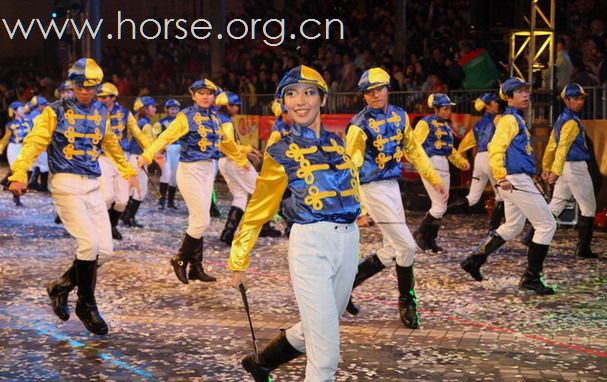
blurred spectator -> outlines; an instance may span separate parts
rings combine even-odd
[[[567,36],[561,36],[557,39],[556,50],[556,57],[554,67],[554,86],[557,91],[559,91],[570,82],[573,69],[573,65],[567,48],[569,45]],[[549,88],[550,71],[548,67],[542,71],[543,88]]]
[[[464,40],[459,42],[459,47],[461,56],[459,63],[464,72],[463,89],[489,89],[497,87],[497,81],[499,77],[499,73],[493,61],[485,50],[481,48],[476,49],[473,41],[469,40]]]

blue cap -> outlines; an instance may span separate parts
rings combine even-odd
[[[584,90],[582,86],[577,83],[568,83],[563,89],[560,94],[561,99],[569,98],[573,97],[586,96],[586,92]]]
[[[446,106],[455,106],[456,104],[451,101],[449,97],[445,94],[441,93],[433,93],[435,94],[431,94],[428,98],[428,107],[432,108],[434,107],[438,108]]]
[[[169,109],[167,108],[176,107],[181,107],[181,105],[177,100],[173,99],[169,99],[165,102],[164,107],[164,108]]]
[[[44,97],[40,96],[34,96],[30,101],[30,103],[31,107],[44,106],[48,105],[48,101]]]
[[[239,105],[241,104],[239,96],[234,93],[229,91],[226,91],[221,93],[216,97],[215,101],[215,105],[220,106],[235,105]]]
[[[92,58],[81,58],[76,61],[68,71],[68,79],[72,81],[77,85],[83,87],[91,87],[98,86],[103,81],[103,71]]]
[[[304,65],[300,65],[288,71],[281,79],[277,87],[275,97],[280,99],[283,97],[284,91],[287,86],[299,83],[313,85],[319,88],[324,94],[328,94],[328,87],[325,81],[318,71]]]
[[[136,112],[140,110],[141,108],[153,105],[157,105],[157,103],[152,97],[148,96],[141,96],[143,97],[138,97],[135,101],[133,107]]]
[[[478,112],[482,111],[485,107],[491,103],[491,102],[496,101],[500,98],[499,97],[496,93],[485,93],[480,97],[478,98],[473,101],[474,103],[475,110]]]
[[[514,91],[521,87],[526,87],[530,85],[522,79],[518,77],[512,77],[501,84],[499,91],[500,98],[503,100],[506,100],[506,96],[512,97]]]
[[[24,105],[22,102],[18,101],[13,101],[9,106],[8,113],[10,118],[12,118],[17,110],[21,107],[25,106]]]
[[[364,72],[361,76],[358,83],[358,87],[361,92],[363,92],[382,87],[386,86],[389,87],[390,85],[390,75],[383,69],[378,67],[374,67]]]
[[[190,93],[192,94],[201,89],[209,89],[214,92],[215,96],[219,94],[220,90],[213,82],[207,79],[202,79],[194,82],[189,88]]]

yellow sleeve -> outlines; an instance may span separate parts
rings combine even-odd
[[[561,132],[559,142],[556,149],[554,161],[552,165],[551,171],[560,177],[562,174],[567,155],[570,149],[572,144],[576,138],[579,133],[579,128],[578,124],[575,120],[571,120],[562,125]]]
[[[266,149],[272,145],[277,142],[282,138],[282,134],[278,131],[272,131],[267,141],[266,145]]]
[[[13,174],[8,181],[16,181],[27,185],[27,172],[41,152],[45,150],[51,141],[53,132],[55,131],[57,124],[57,116],[55,112],[52,108],[47,106],[39,116],[35,118],[31,132],[25,137],[22,148],[16,160],[11,167]]]
[[[429,127],[426,121],[422,119],[422,120],[418,121],[418,122],[414,130],[414,134],[417,142],[422,145],[426,140],[429,134]]]
[[[424,149],[418,141],[414,132],[410,125],[408,116],[407,116],[404,134],[403,146],[403,150],[409,162],[411,162],[421,176],[432,184],[434,185],[439,184],[444,184],[440,177],[434,169],[432,164]]]
[[[250,145],[240,145],[239,143],[239,150],[242,155],[246,155],[245,156],[253,151],[253,147]]]
[[[153,137],[154,139],[160,134],[162,130],[162,126],[160,122],[158,120],[157,122],[153,124],[152,129]]]
[[[471,129],[464,137],[460,143],[458,147],[458,152],[463,153],[466,151],[471,149],[477,146],[473,129]]]
[[[158,137],[144,152],[141,156],[148,163],[152,161],[156,153],[164,149],[168,145],[174,142],[189,132],[187,117],[181,111],[165,131],[161,133]]]
[[[234,127],[231,122],[227,122],[220,125],[220,130],[222,137],[219,146],[219,150],[224,154],[230,159],[234,161],[239,167],[243,167],[244,165],[248,163],[247,157],[240,152],[239,146],[235,140],[234,136]]]
[[[116,166],[123,178],[127,179],[131,176],[137,175],[137,170],[134,169],[127,160],[115,134],[108,119],[108,122],[106,126],[106,134],[101,144],[104,153],[109,160]]]
[[[233,271],[243,271],[248,268],[250,261],[250,252],[252,251],[263,225],[272,218],[278,209],[287,186],[287,176],[283,166],[274,160],[267,152],[264,156],[263,166],[257,181],[255,190],[245,210],[245,213],[239,226],[238,232],[232,244],[228,264],[229,269]]]
[[[4,151],[10,140],[10,138],[12,134],[12,130],[7,125],[5,129],[5,133],[1,140],[0,141],[0,153],[1,155]]]
[[[367,135],[359,126],[355,125],[349,125],[346,137],[346,154],[350,157],[356,168],[362,167],[365,157]]]
[[[151,136],[145,133],[140,129],[134,116],[129,112],[127,119],[127,128],[129,132],[132,136],[137,142],[144,150],[148,148],[152,143],[153,139],[153,135]]]
[[[457,149],[453,148],[451,153],[448,157],[448,160],[456,166],[457,168],[461,169],[469,165],[468,161]]]
[[[505,178],[507,174],[507,171],[505,167],[505,159],[506,151],[519,130],[518,124],[514,116],[506,115],[501,118],[496,126],[496,130],[494,135],[488,146],[489,164],[493,174],[496,180],[500,180]]]
[[[145,124],[141,130],[144,136],[148,137],[148,139],[153,140],[154,138],[153,126],[152,125],[148,123],[149,124]]]
[[[556,148],[557,148],[554,130],[552,130],[548,143],[545,149],[542,161],[542,171],[551,171],[551,169],[555,159]]]

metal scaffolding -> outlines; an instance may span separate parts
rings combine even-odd
[[[548,53],[548,61],[546,70],[550,71],[548,82],[544,88],[553,94],[554,90],[555,28],[555,0],[531,0],[530,15],[530,19],[525,18],[529,25],[529,30],[516,31],[512,32],[510,42],[510,75],[526,78],[530,85],[530,90],[533,91],[534,79],[534,73],[545,68],[545,65],[539,61],[543,54]],[[535,117],[530,102],[527,124],[530,126]],[[547,120],[552,122],[553,116],[553,102],[549,102]]]

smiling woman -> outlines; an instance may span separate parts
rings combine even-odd
[[[288,259],[292,283],[302,320],[277,336],[257,356],[249,355],[242,360],[243,367],[254,376],[256,381],[267,380],[271,371],[302,354],[307,353],[306,380],[320,381],[333,380],[339,361],[339,319],[346,307],[350,295],[358,261],[359,234],[355,219],[360,214],[358,175],[354,164],[346,154],[342,140],[322,127],[320,110],[326,101],[327,85],[319,72],[305,66],[299,66],[286,73],[279,83],[276,95],[293,119],[290,131],[267,149],[262,169],[253,195],[247,207],[237,235],[232,245],[228,266],[233,272],[232,285],[237,288],[246,282],[245,272],[249,265],[250,253],[253,249],[262,225],[273,217],[282,201],[282,210],[287,220],[294,222],[290,236]]]

